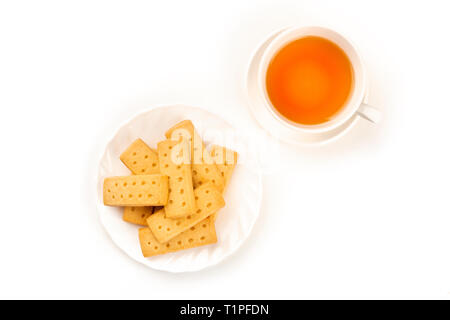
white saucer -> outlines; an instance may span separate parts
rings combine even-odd
[[[349,131],[361,118],[356,114],[343,124],[330,131],[323,133],[305,133],[293,132],[284,125],[269,112],[265,106],[265,102],[262,96],[258,91],[257,84],[257,74],[258,66],[264,51],[270,43],[275,37],[286,29],[282,29],[272,34],[258,46],[249,62],[245,85],[248,99],[248,104],[252,114],[261,127],[274,137],[282,141],[296,145],[310,145],[308,146],[322,145],[334,141]],[[365,102],[367,102],[367,91],[365,97]]]
[[[217,243],[210,245],[148,258],[143,257],[138,239],[138,230],[141,226],[130,224],[122,220],[123,208],[103,206],[103,181],[105,177],[131,174],[119,159],[120,154],[137,138],[142,138],[150,147],[155,148],[157,142],[165,139],[164,132],[179,121],[186,119],[191,119],[201,135],[209,130],[221,133],[226,132],[240,138],[242,135],[223,119],[202,109],[180,105],[175,105],[155,108],[141,113],[122,125],[106,145],[104,154],[99,162],[97,186],[97,205],[100,218],[102,224],[114,243],[130,257],[150,268],[172,272],[178,272],[197,271],[214,265],[222,261],[238,249],[249,235],[259,214],[262,196],[262,180],[260,167],[254,153],[245,152],[249,145],[247,141],[240,140],[235,146],[232,141],[228,141],[226,146],[236,150],[244,159],[238,162],[225,195],[226,206],[219,211],[216,222]],[[224,144],[219,135],[211,135],[206,139],[205,144]]]

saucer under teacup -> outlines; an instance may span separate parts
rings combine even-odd
[[[254,117],[262,128],[278,139],[285,142],[298,145],[322,145],[331,142],[344,135],[362,119],[358,113],[353,114],[351,117],[341,124],[328,131],[302,131],[294,129],[273,115],[267,106],[267,103],[258,85],[259,78],[259,67],[263,56],[268,46],[282,33],[289,28],[283,28],[267,37],[257,48],[254,52],[249,63],[245,80],[245,86],[247,93],[249,107]],[[368,90],[366,86],[363,102],[367,104]]]

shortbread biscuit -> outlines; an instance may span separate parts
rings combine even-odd
[[[170,128],[164,135],[169,139],[178,140],[182,139],[188,141],[190,148],[191,154],[192,172],[194,189],[209,181],[213,183],[220,192],[222,192],[224,187],[224,180],[213,160],[207,151],[199,134],[198,134],[190,120],[185,120]]]
[[[238,153],[234,151],[221,146],[213,145],[211,148],[211,156],[216,164],[221,174],[224,179],[224,192],[228,185],[235,167],[237,163]],[[215,221],[217,217],[217,213],[214,213],[211,217],[212,220]]]
[[[196,212],[180,219],[174,219],[168,218],[163,209],[150,216],[147,220],[148,225],[155,237],[160,243],[164,243],[168,241],[206,218],[216,212],[221,208],[225,206],[225,202],[221,194],[212,183],[209,182],[194,190],[197,207]]]
[[[147,222],[146,221],[149,216],[154,213],[153,212],[155,207],[125,207],[124,210],[123,216],[123,220],[127,222],[139,225],[147,226]]]
[[[133,174],[139,175],[146,174],[156,174],[160,172],[157,152],[149,147],[142,139],[137,139],[121,154],[120,158],[121,160]],[[147,207],[125,207],[124,209],[123,220],[132,223],[142,225],[146,225],[146,219],[149,215],[146,214],[151,210],[152,214],[154,209],[147,209]]]
[[[194,213],[196,209],[192,180],[192,174],[191,169],[189,148],[187,142],[183,141],[179,142],[170,140],[166,140],[158,143],[158,156],[160,164],[160,168],[161,172],[169,177],[169,192],[168,201],[165,207],[166,216],[169,218],[180,218]]]
[[[224,179],[224,190],[228,185],[231,177],[238,160],[238,153],[232,150],[221,146],[213,145],[211,148],[211,156],[216,164],[221,174]]]
[[[104,205],[117,206],[156,206],[165,205],[168,200],[168,177],[160,174],[156,174],[152,175],[137,175],[117,177],[112,177],[104,179],[103,192]]]
[[[159,168],[159,164],[157,152],[152,149],[141,139],[137,139],[121,154],[120,159],[130,170],[134,174],[138,175],[147,174],[155,174],[160,172]]]
[[[163,244],[157,241],[157,240],[149,228],[143,228],[139,229],[139,239],[143,256],[148,257],[191,248],[215,243],[217,242],[217,238],[214,224],[210,218],[207,218]]]

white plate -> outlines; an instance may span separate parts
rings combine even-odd
[[[248,144],[240,139],[241,135],[234,128],[221,118],[202,109],[180,105],[175,105],[157,108],[143,112],[124,124],[107,144],[98,169],[97,194],[97,204],[101,222],[115,244],[133,259],[151,268],[173,272],[197,271],[219,263],[238,249],[249,235],[259,214],[262,194],[262,186],[261,171],[255,154],[246,151]],[[164,139],[164,132],[178,122],[185,119],[191,119],[208,147],[210,143],[224,145],[238,151],[240,155],[245,153],[245,157],[240,158],[225,194],[226,207],[220,210],[216,222],[216,227],[218,242],[215,244],[148,258],[142,256],[138,239],[138,226],[127,223],[122,220],[122,208],[103,206],[102,186],[104,178],[109,176],[126,175],[130,174],[129,170],[122,164],[119,157],[129,144],[140,137],[153,148],[157,147],[156,143]],[[227,134],[227,140],[223,140],[223,133]]]

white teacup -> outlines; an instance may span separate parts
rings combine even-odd
[[[270,37],[259,49],[255,54],[250,65],[247,83],[253,113],[262,126],[283,140],[302,143],[318,143],[332,138],[349,128],[358,116],[374,123],[378,122],[381,114],[378,109],[365,103],[364,100],[367,90],[366,72],[360,56],[354,46],[346,39],[335,31],[321,27],[302,27],[286,29]],[[329,40],[339,46],[347,55],[352,65],[354,73],[354,84],[350,97],[340,111],[329,121],[315,125],[306,125],[293,122],[281,115],[272,104],[268,96],[266,86],[266,74],[269,64],[276,53],[292,41],[307,36],[318,36]]]

